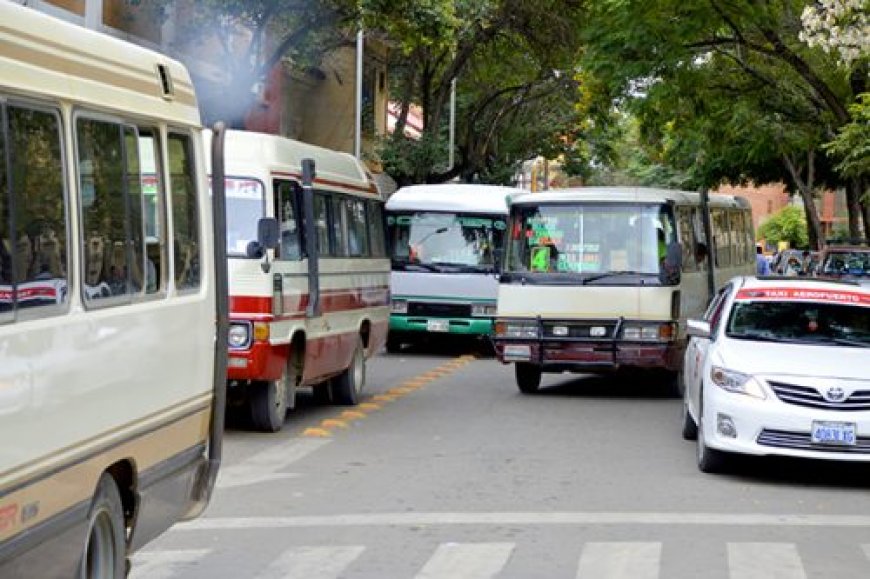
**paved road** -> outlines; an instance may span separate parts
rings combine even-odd
[[[729,475],[703,475],[694,467],[694,446],[679,439],[679,404],[642,379],[546,377],[541,394],[524,397],[514,387],[512,371],[491,359],[463,356],[461,351],[435,352],[419,350],[370,360],[366,403],[353,409],[315,405],[304,397],[280,434],[268,435],[229,430],[226,441],[226,458],[212,505],[199,520],[179,525],[134,558],[133,579],[250,577],[263,578],[546,578],[643,579],[664,578],[793,579],[870,578],[870,469],[853,465],[777,460],[740,460]]]

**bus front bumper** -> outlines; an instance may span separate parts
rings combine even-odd
[[[436,318],[390,314],[390,332],[424,333],[426,332],[434,334],[442,333],[472,335],[488,335],[492,334],[493,322],[492,318]]]
[[[497,358],[501,363],[526,362],[541,366],[544,372],[555,372],[568,371],[583,372],[610,371],[623,368],[654,369],[677,371],[681,368],[683,349],[677,342],[582,341],[537,340],[507,339],[493,339]]]
[[[243,350],[229,349],[227,373],[228,380],[252,380],[263,381],[276,380],[280,378],[283,370],[286,366],[289,352],[287,345],[281,346],[275,346],[265,341],[255,341],[250,348]]]

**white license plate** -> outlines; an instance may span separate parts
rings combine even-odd
[[[814,421],[812,425],[811,438],[811,442],[815,444],[824,444],[850,446],[856,444],[856,429],[854,423],[835,422],[823,421]]]
[[[440,320],[436,319],[434,320],[427,320],[427,330],[431,332],[449,332],[449,320]]]
[[[527,345],[510,345],[508,344],[504,346],[503,353],[503,359],[506,361],[529,361],[531,358],[531,348]]]

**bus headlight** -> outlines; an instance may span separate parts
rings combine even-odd
[[[626,325],[622,331],[622,337],[624,340],[637,341],[667,341],[672,340],[675,336],[675,328],[672,322],[657,324],[648,324]]]
[[[495,325],[495,335],[499,338],[504,338],[537,339],[539,336],[537,323],[533,321],[497,321]]]
[[[228,335],[228,344],[230,348],[241,349],[248,347],[250,340],[250,325],[246,323],[233,323],[229,326]]]
[[[711,366],[710,378],[713,383],[725,390],[734,393],[742,394],[763,400],[767,398],[762,386],[758,380],[753,376],[730,370],[717,366]]]
[[[471,308],[471,312],[472,316],[495,316],[497,308],[495,304],[472,304]]]
[[[408,310],[408,304],[407,300],[391,300],[391,313],[402,314],[407,314]]]

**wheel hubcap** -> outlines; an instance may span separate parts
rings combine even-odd
[[[113,524],[109,513],[104,510],[97,514],[88,539],[86,561],[83,576],[88,579],[107,579],[114,576],[116,557],[114,541]]]

